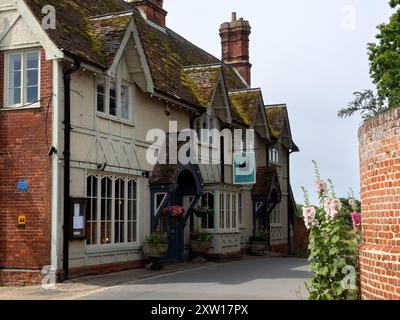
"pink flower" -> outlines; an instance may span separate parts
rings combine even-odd
[[[316,209],[313,207],[303,207],[303,215],[305,224],[308,230],[312,226],[316,226],[318,225],[318,221],[316,219]]]
[[[342,207],[341,201],[339,199],[333,198],[325,201],[324,205],[324,209],[326,214],[325,216],[327,220],[334,220],[337,214],[338,214]]]
[[[326,182],[322,180],[317,180],[315,183],[315,188],[317,193],[320,194],[326,194],[328,190]]]
[[[352,216],[352,220],[354,229],[360,229],[361,227],[361,213],[355,212],[354,212],[350,215]]]

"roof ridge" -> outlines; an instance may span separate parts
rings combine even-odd
[[[287,104],[285,103],[280,103],[276,104],[273,104],[265,105],[265,108],[272,108],[276,107],[274,108],[279,107],[286,107],[287,109]]]
[[[213,64],[205,64],[195,65],[185,66],[184,65],[183,70],[187,71],[186,70],[200,69],[205,67],[214,68],[222,68],[222,63],[215,63]]]
[[[128,10],[130,11],[124,11],[112,13],[109,13],[101,15],[92,16],[88,17],[91,20],[95,20],[93,21],[100,20],[116,17],[127,16],[134,14],[133,13],[135,12],[132,10]]]
[[[247,92],[251,92],[260,91],[261,93],[262,89],[260,88],[248,88],[244,89],[240,89],[232,90],[228,90],[228,94],[242,93]]]

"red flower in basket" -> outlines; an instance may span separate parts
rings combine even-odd
[[[181,217],[184,214],[185,210],[183,207],[179,206],[170,206],[172,207],[167,207],[163,209],[163,214],[169,215],[170,217],[175,218]]]

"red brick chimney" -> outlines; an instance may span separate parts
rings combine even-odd
[[[224,63],[230,65],[235,68],[247,83],[251,87],[251,68],[252,66],[249,61],[249,36],[251,32],[251,28],[249,22],[241,18],[237,21],[236,12],[232,12],[232,21],[223,23],[220,28],[220,32],[222,47],[222,59]]]
[[[149,20],[160,26],[165,28],[166,24],[166,19],[167,13],[168,12],[163,9],[163,0],[128,0],[128,4],[129,3],[138,9],[144,12],[148,20]]]

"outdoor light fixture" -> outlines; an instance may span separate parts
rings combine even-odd
[[[97,169],[101,171],[104,171],[107,165],[107,163],[105,162],[101,164],[99,164],[97,165]]]

